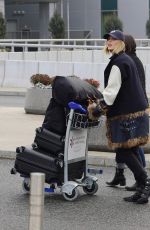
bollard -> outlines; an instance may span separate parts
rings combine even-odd
[[[43,226],[43,222],[44,204],[44,192],[45,174],[43,173],[31,173],[31,178],[30,195],[30,203],[29,220],[29,230],[42,230]]]

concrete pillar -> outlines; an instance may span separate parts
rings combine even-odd
[[[29,230],[42,230],[43,228],[43,222],[44,204],[44,192],[45,174],[43,173],[31,173],[31,182],[30,199],[30,213],[29,226]]]
[[[40,26],[40,39],[45,39],[49,38],[48,26],[49,20],[49,3],[40,3],[39,6],[39,10]]]
[[[49,21],[51,17],[53,17],[54,12],[56,8],[56,3],[49,3]]]
[[[5,5],[4,0],[0,0],[0,11],[2,14],[5,19]]]
[[[55,3],[40,3],[39,5],[39,9],[40,25],[40,39],[45,39],[50,38],[50,32],[48,31],[48,27],[50,19],[53,15],[55,8]]]

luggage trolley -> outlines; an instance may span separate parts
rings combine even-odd
[[[37,150],[35,145],[30,148],[21,146],[16,149],[17,154],[14,168],[11,169],[11,174],[15,174],[19,171],[20,176],[24,178],[22,185],[25,192],[30,193],[30,172],[44,172],[46,175],[46,183],[50,186],[45,188],[45,192],[54,192],[58,186],[65,200],[71,201],[75,200],[78,196],[79,192],[78,187],[82,187],[84,192],[89,195],[92,195],[96,193],[98,189],[97,178],[96,176],[91,174],[102,174],[102,170],[92,169],[88,169],[88,162],[87,158],[88,148],[88,128],[93,127],[100,126],[102,121],[89,121],[86,110],[79,104],[72,102],[68,104],[70,110],[66,120],[67,120],[67,124],[66,133],[64,141],[64,152],[59,154],[60,156],[57,157],[51,154],[46,155],[45,153]],[[52,167],[49,170],[49,165]],[[56,178],[55,180],[52,178]]]
[[[64,154],[64,183],[61,189],[61,191],[65,199],[70,201],[71,200],[75,200],[79,194],[78,190],[78,186],[84,187],[83,188],[83,190],[86,194],[91,195],[95,194],[98,190],[97,177],[89,174],[90,172],[93,174],[99,173],[100,175],[102,172],[102,170],[88,169],[88,162],[87,158],[88,146],[88,128],[100,125],[100,121],[89,121],[86,114],[87,112],[81,105],[73,102],[68,103],[70,110],[68,121],[67,124],[66,136]],[[73,161],[80,162],[78,161],[85,160],[85,165],[84,176],[81,181],[68,181],[68,164]],[[76,113],[75,111],[77,110],[81,112],[82,113]]]

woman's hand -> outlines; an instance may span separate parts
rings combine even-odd
[[[89,102],[89,104],[87,108],[88,112],[89,119],[94,120],[98,120],[100,116],[105,115],[108,109],[108,107],[104,101],[105,100],[98,100],[95,102]]]
[[[101,110],[99,105],[95,102],[91,103],[90,103],[87,108],[88,112],[88,115],[89,119],[94,120],[98,120],[98,119],[102,114],[102,110]]]

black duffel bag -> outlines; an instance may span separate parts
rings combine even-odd
[[[51,99],[46,111],[44,120],[42,126],[44,128],[51,131],[52,132],[57,133],[59,135],[65,135],[66,131],[66,114],[65,109],[62,105],[58,104],[54,98],[51,98]]]
[[[52,97],[54,98],[56,102],[65,107],[67,107],[69,102],[74,101],[86,106],[89,98],[94,100],[102,98],[102,95],[99,90],[98,90],[93,86],[87,82],[75,76],[66,77],[60,76],[56,76],[52,84]]]

